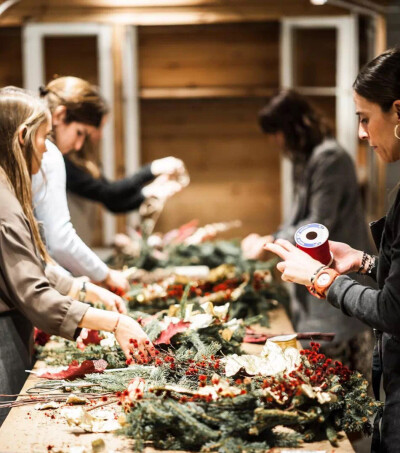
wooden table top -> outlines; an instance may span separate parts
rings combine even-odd
[[[109,433],[103,434],[87,433],[80,429],[70,427],[64,419],[56,415],[55,419],[50,418],[52,414],[59,411],[49,410],[39,411],[34,409],[34,405],[13,408],[0,429],[0,453],[44,453],[50,451],[56,451],[69,452],[69,448],[80,446],[91,447],[92,441],[101,438],[106,444],[108,452],[126,452],[133,451],[133,441],[127,438]],[[344,437],[339,443],[339,447],[333,448],[328,441],[309,443],[293,450],[302,452],[349,453],[355,453],[348,439]],[[269,333],[281,334],[294,332],[292,326],[283,308],[278,308],[270,313],[271,328],[267,329]],[[22,395],[40,379],[30,374],[21,392]],[[260,345],[245,344],[243,349],[249,353],[257,353],[260,349]],[[292,450],[288,448],[280,449],[275,447],[274,453]],[[147,453],[156,452],[153,448],[148,447],[143,451]],[[259,330],[265,332],[265,327]],[[48,451],[49,446],[54,448]]]

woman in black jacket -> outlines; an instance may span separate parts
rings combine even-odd
[[[112,182],[99,172],[94,174],[83,166],[76,163],[73,159],[74,154],[65,154],[64,159],[67,179],[66,182],[66,187],[68,191],[89,200],[101,203],[110,211],[114,213],[124,213],[138,209],[143,202],[149,197],[163,198],[172,195],[180,190],[179,183],[173,181],[169,181],[167,168],[171,167],[171,172],[175,172],[172,167],[181,168],[184,173],[184,167],[181,161],[173,157],[155,160],[150,164],[145,165],[132,175]]]
[[[134,174],[119,180],[113,181],[108,180],[102,173],[96,159],[94,150],[102,136],[102,131],[108,116],[109,109],[106,102],[95,86],[84,80],[76,77],[60,77],[49,82],[46,87],[40,87],[40,93],[49,105],[53,118],[54,142],[62,153],[64,158],[67,180],[67,190],[84,198],[101,203],[111,212],[122,213],[138,209],[146,198],[153,197],[166,199],[180,190],[181,185],[170,178],[185,175],[185,168],[182,160],[171,156],[154,160],[149,164],[142,167]]]
[[[346,315],[355,317],[376,330],[377,345],[374,352],[373,371],[373,385],[376,396],[379,392],[380,376],[383,372],[383,384],[386,395],[386,399],[379,440],[379,422],[375,421],[375,431],[372,444],[372,452],[400,452],[400,191],[395,200],[385,217],[371,226],[373,236],[379,249],[379,256],[375,257],[354,249],[344,243],[330,242],[330,247],[334,257],[333,268],[326,268],[284,239],[277,239],[275,243],[266,245],[266,249],[275,253],[284,260],[277,267],[282,273],[282,279],[311,287],[320,298],[326,298],[328,303],[342,311]],[[387,51],[370,62],[362,69],[353,86],[356,112],[359,118],[359,137],[368,141],[378,155],[386,162],[394,162],[400,159],[400,48]],[[378,282],[378,290],[360,284],[345,275],[355,271],[369,275]]]

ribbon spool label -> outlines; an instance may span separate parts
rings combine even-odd
[[[328,266],[332,263],[333,257],[330,251],[328,241],[329,235],[329,231],[323,224],[313,223],[302,226],[298,229],[294,235],[294,239],[297,247],[305,252],[313,258]]]

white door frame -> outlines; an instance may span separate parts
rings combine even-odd
[[[337,140],[349,153],[355,160],[357,153],[357,123],[352,96],[352,85],[358,73],[358,57],[359,53],[358,38],[358,23],[356,15],[343,16],[294,18],[289,17],[282,20],[281,27],[281,53],[280,84],[282,88],[295,88],[306,94],[316,94],[331,93],[336,96],[336,118]],[[294,48],[293,41],[295,30],[303,28],[335,28],[337,32],[336,75],[336,86],[322,89],[317,87],[298,87],[294,86],[293,53]],[[292,200],[293,189],[292,184],[291,163],[285,158],[282,163],[281,169],[282,212],[284,221],[288,219]]]
[[[104,127],[101,153],[104,175],[111,179],[115,179],[114,146],[114,131],[112,109],[114,102],[113,63],[112,52],[112,26],[89,23],[42,23],[40,24],[28,24],[23,27],[23,42],[22,46],[23,60],[23,79],[24,87],[37,94],[39,86],[46,84],[45,73],[44,39],[48,36],[96,36],[99,67],[99,85],[101,92],[111,107],[110,119]],[[116,227],[114,216],[104,210],[103,217],[103,239],[105,244],[110,244],[114,238]]]
[[[124,40],[122,44],[122,59],[123,63],[122,74],[123,105],[124,133],[125,165],[125,171],[127,175],[131,175],[139,170],[141,162],[140,151],[140,116],[139,95],[138,64],[138,33],[137,26],[130,25],[126,27]],[[137,211],[127,215],[127,230],[129,235],[129,227],[133,225],[135,226],[139,224],[139,216]]]

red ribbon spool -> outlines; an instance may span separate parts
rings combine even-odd
[[[329,231],[324,225],[316,223],[308,224],[301,227],[297,230],[294,236],[296,246],[321,263],[329,266],[332,263],[333,257],[330,251],[328,239],[329,237]]]

